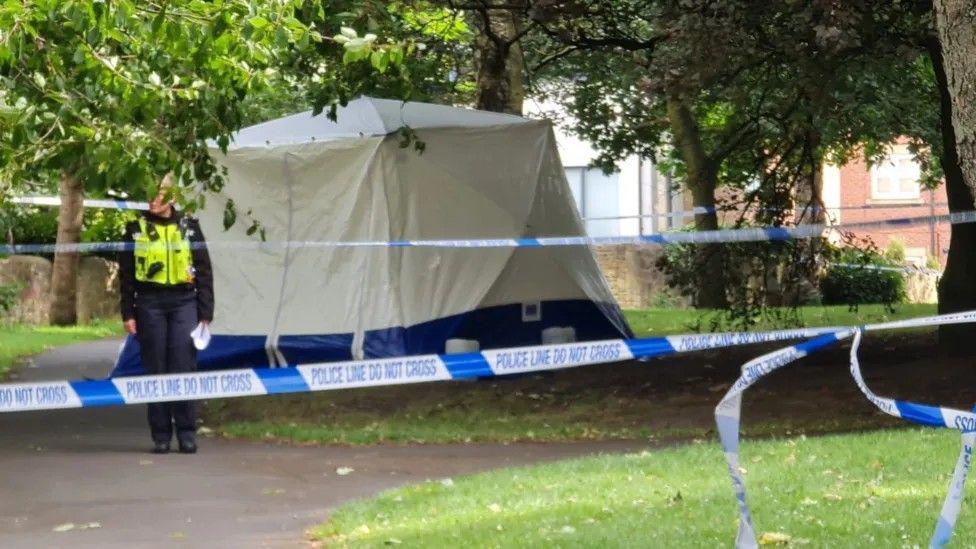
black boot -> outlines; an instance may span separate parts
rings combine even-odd
[[[180,453],[189,454],[195,454],[197,451],[197,446],[195,440],[195,432],[184,432],[177,435]]]
[[[152,453],[157,454],[164,454],[169,453],[170,449],[170,441],[156,441],[152,450]]]

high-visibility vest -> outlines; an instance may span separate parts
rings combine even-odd
[[[195,280],[190,243],[186,236],[181,223],[165,224],[154,224],[141,217],[138,221],[140,230],[134,237],[135,277],[137,281],[166,285],[179,285],[191,283]]]

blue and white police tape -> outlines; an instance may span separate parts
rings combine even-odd
[[[976,322],[976,311],[964,312],[869,325],[862,328],[843,328],[767,354],[750,361],[743,366],[741,375],[734,383],[715,409],[716,424],[728,467],[740,514],[739,526],[736,541],[736,548],[756,548],[758,544],[746,499],[745,485],[739,467],[739,455],[741,400],[743,392],[764,376],[801,358],[853,335],[855,339],[851,351],[851,371],[857,384],[868,399],[885,412],[900,417],[909,417],[898,415],[900,405],[910,417],[918,416],[929,421],[922,424],[939,426],[972,425],[971,429],[976,429],[976,418],[973,414],[949,409],[938,409],[945,412],[961,413],[974,418],[971,424],[957,415],[944,417],[937,421],[931,418],[934,408],[877,397],[869,390],[861,377],[856,355],[862,330],[885,330]],[[952,530],[962,496],[961,491],[957,494],[950,492],[936,534],[947,540]],[[964,450],[956,469],[964,482],[968,466],[968,457],[963,468],[963,456],[968,456],[964,442]]]
[[[871,210],[880,211],[888,209],[941,208],[949,205],[945,203],[935,203],[933,204],[910,204],[888,205],[883,204],[859,206],[846,206],[826,207],[814,206],[806,208],[802,206],[791,208],[757,207],[748,207],[746,211],[757,211],[795,213],[813,212],[811,213],[838,211]],[[664,218],[682,218],[711,213],[727,213],[736,214],[741,213],[741,209],[731,206],[713,207],[697,206],[688,210],[665,213],[658,213],[631,215],[588,217],[582,218],[586,221],[597,221]]]
[[[910,204],[888,205],[881,204],[861,206],[843,206],[827,207],[815,206],[807,207],[799,206],[792,208],[760,207],[748,207],[749,211],[796,212],[814,212],[840,210],[874,210],[946,207],[948,203],[935,203],[933,204]],[[722,212],[738,213],[740,208],[730,206],[695,206],[688,210],[674,212],[633,215],[593,217],[584,218],[588,220],[614,220],[644,218],[680,218]],[[148,202],[142,202],[112,199],[84,199],[83,204],[85,208],[92,208],[130,210],[148,210]],[[10,202],[25,205],[52,206],[60,206],[61,201],[59,196],[23,196],[10,198]]]
[[[649,235],[592,237],[582,236],[556,236],[505,238],[458,239],[334,241],[329,240],[307,241],[261,241],[257,240],[237,241],[216,240],[205,243],[190,243],[195,248],[242,250],[257,250],[359,247],[428,248],[528,248],[562,246],[600,246],[638,244],[673,245],[684,244],[712,244],[741,242],[785,241],[797,239],[821,237],[830,231],[851,231],[861,229],[898,228],[944,221],[953,224],[976,223],[976,210],[945,215],[893,219],[835,225],[821,224],[800,225],[791,227],[759,227],[706,231],[658,233]],[[10,254],[25,253],[74,253],[131,251],[135,246],[130,241],[105,243],[0,245],[0,253]]]
[[[813,328],[750,333],[696,334],[626,340],[622,339],[498,349],[464,354],[426,355],[299,365],[294,367],[242,369],[175,374],[123,377],[97,381],[58,381],[0,384],[0,413],[50,409],[107,406],[156,402],[223,398],[282,393],[293,393],[406,384],[457,379],[465,379],[559,369],[740,345],[771,342],[811,337],[837,328]]]
[[[719,437],[721,442],[739,509],[740,517],[736,541],[736,548],[757,548],[758,543],[746,499],[745,485],[739,465],[739,452],[741,405],[743,392],[768,374],[818,350],[822,349],[850,336],[852,329],[843,329],[837,331],[821,335],[803,342],[761,356],[748,362],[742,366],[740,377],[736,380],[715,408],[715,416]]]
[[[124,210],[138,210],[145,211],[149,209],[148,203],[113,199],[83,199],[83,206],[87,208],[115,209]],[[61,202],[60,197],[54,196],[35,196],[31,197],[13,197],[8,200],[12,203],[23,205],[48,206],[60,206]]]
[[[937,270],[913,265],[899,267],[895,266],[871,264],[832,263],[831,262],[830,267],[837,267],[854,270],[862,269],[867,270],[890,272],[898,272],[910,274],[922,274],[936,276],[940,276],[941,272]]]
[[[976,431],[964,431],[961,436],[961,450],[955,466],[948,490],[933,536],[930,541],[930,547],[937,548],[947,545],[952,536],[955,524],[959,514],[964,495],[965,482],[971,467],[973,448],[976,443]]]
[[[880,410],[890,415],[921,425],[956,429],[962,432],[961,441],[962,447],[936,527],[930,542],[930,547],[941,547],[947,544],[951,538],[963,498],[965,481],[971,465],[973,447],[976,442],[976,409],[969,411],[931,405],[921,404],[878,396],[867,385],[862,374],[858,353],[864,331],[933,325],[969,323],[976,322],[976,314],[969,312],[940,316],[941,322],[936,322],[932,319],[920,319],[873,325],[855,329],[850,354],[850,370],[855,382],[864,395]]]

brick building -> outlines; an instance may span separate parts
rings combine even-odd
[[[921,169],[905,145],[895,144],[884,161],[869,166],[862,156],[843,166],[825,166],[823,177],[825,204],[832,222],[845,224],[888,219],[929,216],[949,213],[944,185],[932,190],[922,189],[920,183]],[[928,223],[906,227],[853,231],[856,236],[870,238],[882,251],[893,241],[898,240],[905,246],[906,259],[923,266],[931,256],[944,266],[949,244],[950,228],[949,223]]]

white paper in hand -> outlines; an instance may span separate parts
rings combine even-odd
[[[211,338],[211,334],[209,329],[209,325],[201,322],[190,334],[193,340],[195,348],[198,350],[205,350],[209,344]]]

